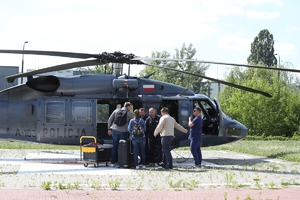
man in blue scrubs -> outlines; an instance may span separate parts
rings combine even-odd
[[[203,121],[201,117],[201,110],[199,107],[195,107],[193,111],[193,116],[190,116],[189,119],[190,134],[189,136],[190,144],[190,150],[193,156],[194,160],[194,167],[201,167],[202,158],[201,147],[202,135],[202,131]]]

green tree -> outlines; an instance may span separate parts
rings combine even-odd
[[[299,90],[293,84],[295,81],[295,77],[285,72],[281,74],[279,80],[277,71],[273,70],[252,69],[252,68],[243,71],[238,68],[233,68],[225,80],[249,87],[265,91],[273,95],[273,98],[267,98],[257,94],[255,94],[229,87],[225,87],[223,91],[220,92],[219,98],[223,111],[244,124],[249,128],[249,135],[274,136],[291,136],[299,130],[300,112],[300,100],[299,102],[300,95]]]
[[[92,74],[112,74],[113,72],[113,65],[111,64],[107,64],[103,65],[97,65],[93,67],[79,68],[77,69],[82,75],[83,71],[88,71]]]
[[[270,67],[272,66],[276,66],[277,64],[277,60],[274,54],[274,44],[273,35],[266,29],[264,29],[259,32],[258,36],[255,37],[253,42],[251,44],[251,53],[247,59],[248,63],[258,64],[261,63]]]
[[[206,93],[207,95],[210,86],[209,82],[201,82],[204,80],[201,78],[197,78],[197,77],[178,72],[166,69],[157,68],[157,67],[148,66],[140,72],[140,76],[144,76],[151,73],[155,72],[155,74],[151,76],[152,79],[167,82],[185,87],[191,89],[196,93]],[[208,70],[208,65],[199,63],[188,62],[170,61],[151,61],[150,64],[156,65],[160,65],[179,70],[189,72],[194,74],[205,75],[205,70]],[[187,47],[184,43],[179,51],[179,49],[175,49],[176,52],[173,58],[184,59],[195,59],[194,57],[196,53],[196,50],[191,43]],[[160,52],[152,52],[152,58],[166,58],[170,57],[170,53],[166,51]]]

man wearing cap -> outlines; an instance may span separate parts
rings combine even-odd
[[[124,105],[125,106],[121,108],[121,110],[126,110],[127,112],[127,122],[125,125],[121,126],[116,125],[114,122],[114,121],[116,114],[119,110],[119,109],[116,109],[111,115],[108,120],[108,135],[112,136],[113,142],[113,146],[111,154],[111,167],[115,167],[116,165],[116,161],[118,150],[119,141],[122,140],[127,140],[127,139],[129,136],[128,129],[127,131],[128,123],[129,121],[134,118],[133,113],[129,111],[132,109],[133,105],[129,102],[125,102]]]
[[[154,132],[154,134],[155,138],[160,132],[161,137],[161,141],[163,153],[164,154],[163,159],[163,163],[165,163],[161,166],[166,169],[173,169],[173,165],[171,151],[171,145],[174,138],[174,128],[175,128],[182,132],[187,133],[188,133],[188,130],[184,128],[179,124],[176,122],[174,118],[169,115],[169,111],[167,107],[162,107],[161,112],[162,117],[160,118],[159,123],[156,128]]]

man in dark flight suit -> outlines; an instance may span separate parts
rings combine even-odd
[[[159,122],[160,116],[157,115],[156,112],[155,108],[150,108],[149,111],[149,115],[150,115],[146,120],[146,131],[148,138],[148,145],[149,153],[148,151],[149,166],[155,166],[155,146],[158,146],[158,148],[160,152],[162,151],[161,142],[161,138],[160,136],[154,137],[154,131],[157,126]]]

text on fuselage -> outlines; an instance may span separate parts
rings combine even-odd
[[[74,130],[73,128],[62,128],[64,129],[56,128],[43,128],[43,137],[67,138],[79,138],[81,136],[86,135],[86,132],[84,128],[82,129],[78,128]]]

